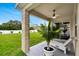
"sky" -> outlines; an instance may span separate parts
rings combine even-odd
[[[22,17],[20,16],[22,16],[20,11],[17,9],[16,8],[16,4],[14,3],[0,3],[0,24],[3,23],[8,22],[10,20],[17,20],[21,21]]]
[[[10,20],[15,20],[22,21],[22,14],[20,10],[16,9],[16,3],[0,3],[0,24],[7,22]],[[30,25],[36,24],[39,25],[42,23],[46,23],[48,22],[44,20],[35,16],[31,15],[30,16]]]
[[[41,24],[47,24],[48,22],[47,21],[36,16],[30,15],[30,25],[38,25],[39,26]]]

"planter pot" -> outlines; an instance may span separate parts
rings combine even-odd
[[[44,55],[47,56],[54,56],[54,53],[55,49],[50,47],[50,50],[47,50],[47,47],[44,47]]]

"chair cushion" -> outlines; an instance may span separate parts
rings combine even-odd
[[[67,48],[63,45],[64,44],[56,41],[52,41],[51,43],[50,41],[50,45],[55,47],[56,48],[63,50],[65,50]]]

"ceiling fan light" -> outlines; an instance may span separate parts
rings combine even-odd
[[[51,17],[54,19],[57,17],[55,16]]]

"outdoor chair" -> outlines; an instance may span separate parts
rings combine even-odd
[[[66,54],[66,50],[69,44],[70,43],[71,43],[73,39],[71,38],[67,40],[56,39],[52,40],[51,39],[50,46],[52,46],[59,49],[64,51],[64,54]]]

